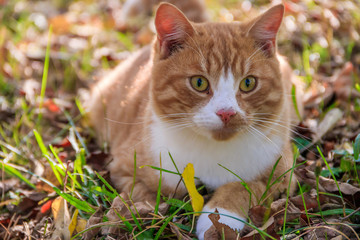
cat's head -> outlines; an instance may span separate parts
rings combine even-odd
[[[156,114],[162,121],[166,121],[176,129],[189,128],[201,135],[218,140],[228,140],[245,130],[256,126],[255,118],[265,121],[280,113],[284,100],[284,89],[276,53],[276,36],[283,17],[284,9],[283,5],[277,5],[258,17],[246,23],[204,23],[198,24],[192,23],[173,5],[164,3],[160,5],[156,13],[155,24],[157,32],[157,38],[154,44],[154,58],[151,87],[151,99],[153,108]]]

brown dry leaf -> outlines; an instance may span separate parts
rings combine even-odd
[[[101,207],[99,207],[96,211],[89,219],[86,225],[86,229],[88,229],[97,224],[102,222],[103,216],[103,208]],[[85,240],[89,240],[94,238],[100,230],[100,227],[96,227],[86,231],[83,235],[83,239]]]
[[[110,209],[106,215],[106,216],[108,219],[108,220],[113,222],[116,221],[120,221],[118,214],[123,215],[128,211],[124,203],[118,195],[113,201]],[[105,226],[101,228],[101,230],[102,234],[106,235],[107,234],[112,234],[119,235],[120,231],[120,228],[116,226]],[[127,199],[125,193],[121,193],[120,195],[123,199]]]
[[[354,204],[355,208],[360,206],[360,188],[358,188],[350,184],[341,182],[338,182],[340,190],[344,198],[350,203]],[[340,193],[339,192],[338,187],[333,179],[323,178],[325,177],[320,176],[319,179],[319,190],[322,192],[326,192],[336,194]],[[301,179],[306,183],[314,188],[316,188],[316,180],[315,173],[306,169],[302,169],[298,170],[295,170],[300,179]],[[320,201],[322,196],[323,195],[320,195]]]
[[[219,222],[220,218],[220,216],[217,209],[215,209],[215,213],[218,213],[216,214],[213,213],[208,215],[209,218],[212,222],[214,227],[215,227],[217,235],[217,238],[213,238],[215,237],[214,229],[212,228],[208,229],[205,233],[206,236],[213,237],[209,239],[221,239],[221,236],[222,238],[224,234],[225,239],[229,239],[229,240],[233,239],[237,239],[238,235],[235,230],[231,229],[229,226]]]
[[[54,173],[52,169],[48,163],[46,163],[42,166],[44,166],[43,178],[44,178],[53,184],[58,187],[60,187],[60,184]],[[55,192],[54,191],[54,190],[51,186],[46,183],[42,181],[38,181],[36,185],[38,191],[45,191],[49,193]]]
[[[51,207],[54,218],[54,223],[55,229],[52,235],[51,239],[55,240],[56,239],[70,239],[69,225],[70,223],[70,215],[68,211],[67,204],[66,200],[59,196],[53,202]]]
[[[287,222],[291,221],[300,217],[301,213],[300,209],[295,206],[290,200],[288,203],[286,214],[286,219],[285,221]],[[284,209],[282,211],[278,212],[273,215],[275,219],[275,223],[279,226],[283,225],[284,222],[285,206]]]
[[[303,193],[303,195],[306,207],[309,211],[309,209],[314,209],[318,207],[318,203],[316,197],[317,196],[312,196],[308,193]],[[305,209],[302,197],[301,195],[297,195],[299,196],[292,197],[291,196],[290,201],[298,208],[302,211]],[[321,204],[321,201],[320,202]]]
[[[340,235],[338,236],[330,239],[333,240],[342,240],[343,239],[342,235]]]
[[[96,152],[91,152],[90,156],[86,159],[87,164],[91,166],[94,170],[99,172],[104,170],[111,159],[111,158],[110,154],[105,153],[101,151],[94,151]]]
[[[273,216],[268,219],[268,220],[263,226],[258,229],[265,231],[270,235],[275,238],[278,239],[279,237],[275,231],[275,221]],[[257,230],[252,230],[252,231],[240,239],[241,240],[248,240],[259,239],[263,239]]]
[[[217,230],[213,224],[205,233],[204,235],[204,239],[209,240],[217,240],[219,239],[219,235]]]
[[[266,215],[266,213],[270,214],[270,211],[268,211],[269,209],[264,206],[260,205],[252,207],[249,211],[248,214],[248,215],[251,221],[256,227],[260,227],[263,226]]]
[[[324,118],[317,127],[317,130],[315,131],[315,135],[313,139],[313,143],[317,142],[318,141],[329,131],[337,124],[337,122],[341,120],[343,115],[343,112],[338,108],[334,108],[327,112]]]
[[[121,198],[117,197],[114,199],[110,209],[106,215],[109,221],[114,222],[121,221],[119,215],[126,219],[131,221],[132,217],[131,212],[136,214],[141,218],[153,218],[152,212],[153,213],[155,208],[144,202],[137,202],[130,206],[130,211],[123,201],[124,200],[128,204],[130,203],[126,193],[120,193]],[[101,228],[102,234],[114,234],[118,235],[120,232],[120,228],[116,226],[105,226]],[[166,213],[168,206],[166,203],[160,203],[158,210],[159,214],[163,215]]]
[[[249,216],[252,221],[252,223],[260,229],[266,232],[273,237],[278,238],[278,234],[276,233],[284,223],[284,215],[285,211],[286,199],[281,199],[274,201],[271,205],[269,209],[263,206],[255,206],[249,210]],[[289,199],[287,210],[286,221],[288,222],[300,217],[301,213],[300,209],[296,205],[292,203],[291,198]],[[261,236],[258,231],[249,226],[245,226],[242,233],[247,235],[240,239],[244,240],[257,239],[261,239]],[[267,212],[271,216],[264,224],[260,224],[266,219]],[[296,197],[294,201],[298,201]]]

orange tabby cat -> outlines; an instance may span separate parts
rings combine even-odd
[[[290,92],[292,78],[291,71],[286,62],[276,54],[276,36],[283,17],[284,9],[283,5],[277,5],[258,17],[246,23],[194,23],[189,21],[181,11],[171,4],[162,3],[156,13],[155,22],[157,37],[152,46],[145,47],[119,66],[93,88],[89,111],[93,124],[102,140],[108,142],[114,159],[109,168],[113,182],[120,191],[130,192],[133,183],[134,153],[136,149],[137,166],[146,165],[158,166],[174,172],[181,171],[189,163],[194,164],[195,174],[208,189],[216,191],[202,211],[212,212],[216,209],[221,213],[246,221],[249,204],[249,194],[239,181],[238,177],[218,165],[221,164],[242,178],[258,198],[264,193],[270,173],[276,161],[281,157],[272,179],[276,179],[292,166],[293,157],[290,145],[290,125],[293,110]],[[136,181],[133,196],[134,201],[145,201],[154,202],[158,185],[159,171],[146,167],[136,170]],[[180,175],[163,172],[162,193],[170,196],[177,189],[175,196],[182,196],[187,192],[182,183],[176,188],[180,180]],[[204,239],[204,234],[212,225],[206,212],[200,216],[197,225],[197,234],[200,239]],[[222,215],[219,221],[237,230],[242,230],[244,222]],[[282,181],[269,191],[276,195],[287,188],[289,181],[288,173]],[[170,152],[176,164],[175,168],[168,153]],[[252,203],[255,204],[256,197],[252,196]]]

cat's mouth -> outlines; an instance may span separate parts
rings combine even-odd
[[[211,131],[212,136],[215,140],[220,141],[224,141],[229,140],[236,136],[241,130],[243,128],[237,128],[225,126],[223,128],[219,129],[215,129]]]

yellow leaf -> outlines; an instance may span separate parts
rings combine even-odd
[[[78,213],[78,209],[76,209],[74,213],[68,228],[69,228],[70,236],[71,236],[77,225],[77,219]]]
[[[79,233],[83,231],[84,230],[85,230],[87,222],[87,220],[83,219],[78,219],[76,227],[76,232]]]
[[[197,191],[194,179],[195,174],[194,172],[194,168],[192,163],[189,163],[185,168],[182,174],[182,176],[184,180],[186,188],[187,189],[191,199],[191,203],[194,211],[197,212],[198,212],[202,211],[204,200],[202,196]],[[197,215],[201,215],[199,214],[194,214]]]

